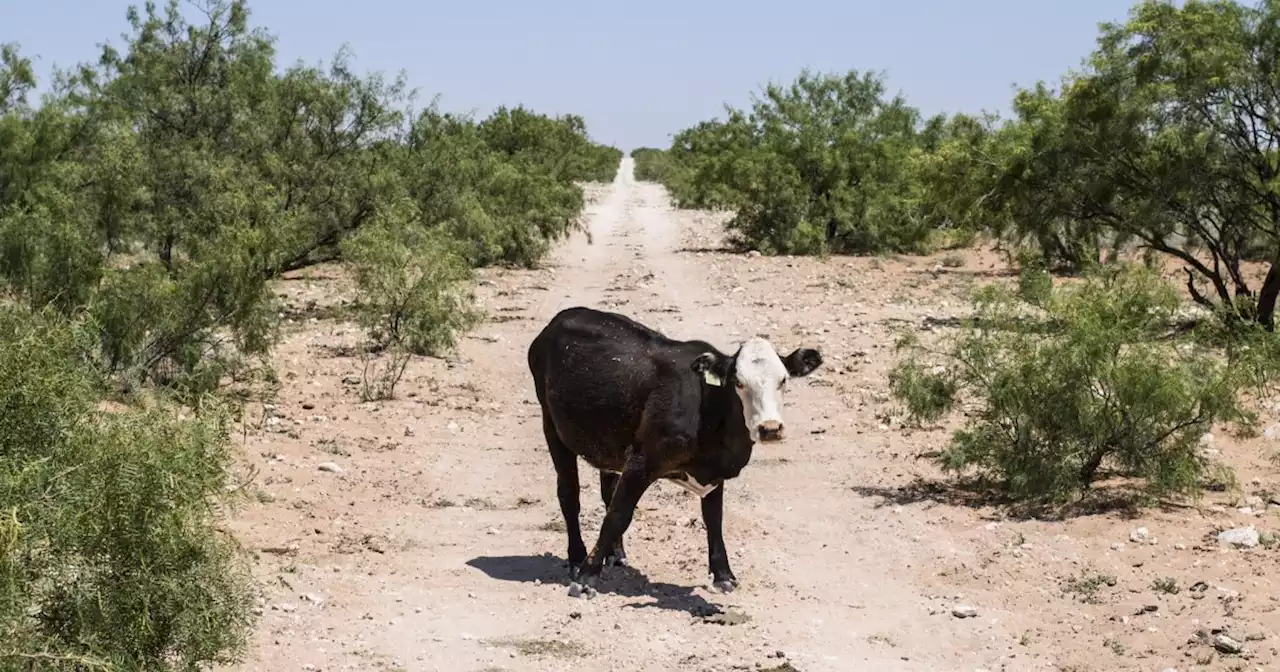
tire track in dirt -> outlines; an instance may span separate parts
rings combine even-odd
[[[662,187],[635,181],[629,156],[614,180],[585,211],[593,241],[577,234],[556,249],[547,268],[536,271],[484,271],[476,293],[491,316],[449,360],[414,360],[396,401],[358,404],[342,386],[358,362],[318,354],[359,336],[350,326],[291,336],[277,353],[287,380],[279,405],[308,409],[289,434],[268,434],[246,441],[278,499],[239,517],[234,530],[254,548],[294,544],[291,554],[263,553],[256,573],[269,586],[262,624],[245,670],[283,669],[532,670],[728,670],[778,667],[780,650],[800,670],[949,670],[996,662],[1000,655],[984,649],[993,636],[1008,637],[997,625],[928,614],[936,603],[897,577],[901,569],[943,557],[966,559],[948,538],[927,523],[856,496],[845,483],[867,467],[857,457],[867,438],[853,431],[849,411],[824,383],[823,369],[789,392],[785,416],[793,434],[783,446],[759,450],[740,478],[727,484],[725,537],[742,588],[727,596],[707,591],[705,536],[695,498],[672,484],[660,483],[646,493],[627,536],[630,568],[606,568],[598,598],[580,601],[567,596],[563,524],[525,356],[529,341],[557,311],[575,304],[620,311],[678,338],[701,337],[729,352],[746,336],[765,332],[784,353],[802,343],[793,314],[744,304],[740,294],[711,290],[726,279],[716,256],[677,252],[694,215],[672,210]],[[593,543],[603,514],[596,475],[582,468],[583,533]],[[751,620],[739,625],[704,624],[690,613],[712,605],[743,611]],[[317,471],[315,463],[339,461],[341,475]]]

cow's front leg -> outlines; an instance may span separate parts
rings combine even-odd
[[[584,561],[578,580],[570,585],[570,595],[576,597],[584,594],[589,598],[594,596],[605,557],[613,551],[632,521],[635,509],[642,495],[655,480],[642,453],[633,451],[617,481],[612,498],[603,521],[597,543]]]
[[[726,593],[735,589],[738,582],[730,567],[722,532],[723,512],[724,482],[701,499],[702,517],[707,534],[709,569],[713,588]]]

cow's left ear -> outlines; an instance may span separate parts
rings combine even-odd
[[[798,348],[783,360],[788,373],[793,377],[802,377],[808,375],[823,363],[823,359],[818,350],[806,348]]]
[[[704,352],[692,361],[691,369],[702,377],[707,384],[718,387],[723,386],[730,373],[731,363],[728,358],[718,356],[711,352]]]

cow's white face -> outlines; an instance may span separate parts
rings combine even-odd
[[[814,349],[798,348],[785,358],[779,357],[773,345],[765,339],[757,337],[748,340],[742,344],[735,358],[719,357],[713,353],[704,353],[693,364],[694,371],[702,374],[707,383],[714,386],[732,384],[741,402],[745,426],[752,442],[765,442],[778,441],[784,438],[784,426],[782,415],[783,397],[789,378],[807,376],[822,363],[822,356]]]
[[[769,342],[761,338],[753,338],[742,344],[736,359],[736,366],[732,380],[742,405],[745,424],[753,442],[782,440],[784,427],[782,417],[783,395],[789,374],[783,362]]]

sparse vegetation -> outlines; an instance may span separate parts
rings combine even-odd
[[[1063,588],[1065,593],[1076,595],[1081,601],[1089,603],[1097,603],[1101,601],[1100,592],[1106,587],[1114,587],[1117,583],[1116,577],[1085,569],[1081,571],[1080,575],[1069,577],[1064,581]]]
[[[898,345],[906,354],[891,373],[892,393],[905,405],[911,421],[933,421],[965,403],[968,421],[938,458],[944,469],[955,472],[974,471],[1018,499],[1061,501],[1087,490],[1105,467],[1140,482],[1149,494],[1196,494],[1213,467],[1200,448],[1200,438],[1219,422],[1251,423],[1254,415],[1240,404],[1240,393],[1269,379],[1274,340],[1260,335],[1249,347],[1238,346],[1224,357],[1199,334],[1172,337],[1167,334],[1179,311],[1178,295],[1148,269],[1116,265],[1090,274],[1078,285],[1054,287],[1029,278],[1045,271],[1026,269],[1019,293],[988,285],[975,293],[975,313],[942,349],[922,345],[909,333]]]

